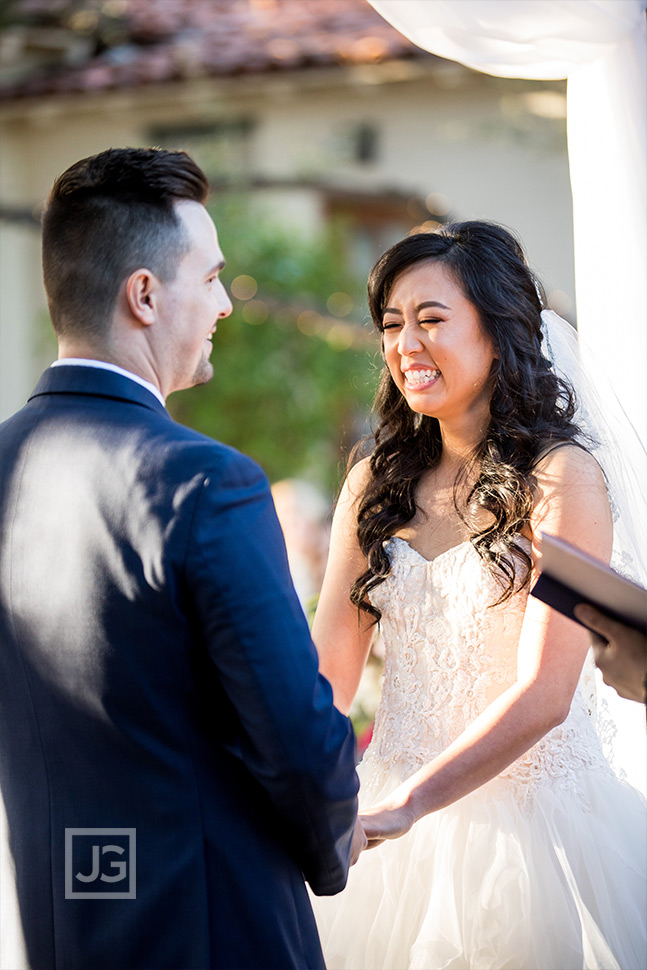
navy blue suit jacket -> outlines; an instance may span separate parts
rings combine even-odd
[[[330,686],[320,675],[306,622],[291,583],[282,536],[264,474],[252,460],[173,421],[152,394],[127,378],[102,370],[65,365],[46,371],[26,407],[0,426],[0,785],[6,818],[6,847],[15,868],[16,890],[29,965],[37,970],[185,970],[192,968],[318,968],[324,965],[303,877],[317,894],[334,894],[345,886],[357,791],[351,723],[333,707]]]

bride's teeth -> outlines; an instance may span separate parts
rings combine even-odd
[[[439,375],[439,371],[427,369],[428,370],[411,370],[406,373],[406,378],[409,383],[420,383],[428,381]]]

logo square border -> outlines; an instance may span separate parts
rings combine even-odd
[[[85,828],[65,827],[65,899],[136,899],[136,828]],[[80,892],[73,889],[72,873],[73,847],[73,840],[75,836],[91,836],[128,836],[129,888],[124,892]]]

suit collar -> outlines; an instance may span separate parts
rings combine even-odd
[[[71,394],[95,396],[130,402],[151,408],[168,416],[168,412],[157,398],[146,388],[125,376],[103,369],[73,365],[68,366],[63,365],[48,369],[43,373],[29,400],[42,395],[55,394]]]
[[[50,366],[54,367],[70,365],[89,367],[93,367],[114,372],[122,375],[145,387],[150,391],[165,405],[165,401],[159,389],[141,376],[114,363],[92,358],[76,358],[72,357],[55,360]]]

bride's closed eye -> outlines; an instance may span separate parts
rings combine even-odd
[[[402,322],[396,321],[388,321],[382,323],[382,331],[393,330],[402,328]],[[422,326],[430,326],[442,323],[444,321],[440,318],[425,318],[427,319],[420,320],[417,325]]]

